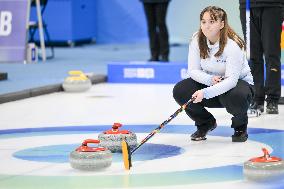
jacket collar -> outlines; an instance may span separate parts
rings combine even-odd
[[[211,42],[206,38],[208,47],[209,49],[218,48],[219,48],[219,40],[214,44],[213,45],[209,43]]]

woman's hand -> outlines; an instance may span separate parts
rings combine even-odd
[[[222,80],[222,77],[220,76],[214,76],[212,79],[213,85],[217,84],[218,83]]]
[[[192,98],[194,98],[196,99],[192,102],[194,103],[198,103],[202,101],[204,97],[203,91],[201,90],[199,90],[195,92],[192,96]]]

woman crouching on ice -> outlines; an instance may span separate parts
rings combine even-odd
[[[227,13],[222,9],[215,6],[209,6],[202,11],[200,15],[200,29],[194,36],[189,46],[188,63],[188,68],[189,78],[183,80],[176,84],[173,90],[173,94],[174,98],[179,105],[182,105],[192,98],[196,98],[185,110],[188,116],[194,121],[197,127],[197,131],[191,135],[191,140],[195,141],[206,140],[206,134],[216,128],[216,120],[212,114],[205,109],[205,107],[214,108],[226,108],[227,112],[233,116],[231,126],[234,130],[232,137],[232,142],[244,142],[248,139],[247,128],[248,120],[247,111],[252,100],[253,96],[253,78],[244,52],[245,44],[243,40],[234,32],[228,24]]]

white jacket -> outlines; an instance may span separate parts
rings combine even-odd
[[[214,55],[218,52],[219,48],[219,42],[217,42],[212,46],[207,39],[207,44],[209,48],[209,58],[203,59],[200,58],[200,52],[198,42],[198,37],[199,36],[195,35],[189,46],[188,61],[188,67],[189,77],[198,82],[204,84],[209,87],[202,89],[204,93],[204,98],[209,99],[222,94],[228,91],[236,86],[239,79],[244,80],[253,86],[253,78],[251,73],[250,68],[246,59],[245,53],[238,45],[234,40],[228,39],[222,55],[216,58]],[[212,78],[215,76],[222,76],[226,78],[223,81],[213,85]]]

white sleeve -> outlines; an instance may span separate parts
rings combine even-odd
[[[212,79],[213,75],[211,75],[202,70],[200,62],[201,61],[200,56],[200,52],[197,40],[197,37],[194,37],[192,41],[189,46],[188,59],[188,71],[189,77],[198,82],[204,84],[208,86],[210,86],[213,84]]]
[[[224,80],[216,84],[206,88],[202,89],[204,93],[204,98],[208,99],[213,97],[218,96],[228,91],[236,86],[244,63],[243,60],[243,53],[239,47],[235,45],[230,47],[233,47],[226,50],[227,58],[226,65],[225,78]]]

